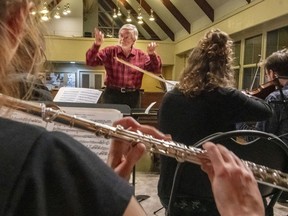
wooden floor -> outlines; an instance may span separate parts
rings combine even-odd
[[[162,206],[157,195],[157,184],[159,176],[159,174],[155,173],[150,173],[136,172],[135,183],[135,194],[138,199],[142,198],[142,202],[141,200],[140,203],[146,212],[148,216],[154,216],[156,215],[161,216],[165,216],[165,212],[162,208]],[[276,204],[274,210],[274,216],[288,216],[288,206],[284,206],[277,203]]]

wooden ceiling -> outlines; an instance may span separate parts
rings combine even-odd
[[[191,34],[191,27],[194,21],[203,16],[212,23],[215,21],[215,10],[228,3],[232,4],[236,1],[234,10],[246,4],[250,4],[252,0],[179,0],[117,0],[119,1],[112,0],[98,0],[99,8],[98,6],[99,14],[98,22],[99,28],[103,27],[103,32],[108,31],[107,26],[111,25],[111,20],[113,20],[114,25],[114,37],[118,35],[118,29],[124,24],[126,23],[127,12],[129,9],[132,17],[132,23],[136,25],[139,30],[141,39],[158,40],[163,40],[168,39],[175,41],[177,30],[180,27],[187,34]],[[146,14],[143,19],[144,23],[140,25],[137,22],[138,8],[141,8],[142,13]],[[113,10],[117,10],[119,6],[122,16],[115,19],[112,18]],[[152,9],[155,19],[154,23],[148,20]],[[188,12],[198,14],[199,17],[195,17],[188,14]],[[175,23],[179,27],[174,27]],[[191,10],[183,10],[186,8]],[[173,22],[169,22],[172,20],[173,18]],[[110,13],[106,12],[110,11]]]
[[[118,37],[118,32],[121,26],[127,23],[126,19],[129,11],[132,19],[131,23],[136,25],[139,31],[139,39],[148,40],[168,40],[175,41],[179,36],[184,37],[190,34],[203,23],[205,23],[205,25],[213,23],[232,12],[237,10],[245,5],[249,4],[254,0],[83,0],[83,9],[84,23],[88,17],[91,17],[91,14],[97,14],[97,22],[93,25],[104,32],[107,37]],[[139,10],[141,8],[144,24],[137,24],[137,17]],[[118,10],[119,7],[122,15],[116,18],[113,18],[114,10]],[[150,21],[149,18],[152,9],[156,21]],[[49,6],[57,5],[62,0],[52,0],[51,5]],[[81,1],[79,0],[69,0],[71,6],[76,1]]]

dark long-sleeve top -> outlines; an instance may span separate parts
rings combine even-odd
[[[125,61],[140,68],[155,74],[161,74],[161,69],[162,65],[161,60],[159,55],[153,54],[149,55],[145,53],[140,49],[132,48],[131,53],[126,57],[122,49],[119,45],[106,47],[100,50],[100,47],[94,44],[86,53],[86,64],[92,66],[104,65],[106,72],[106,76],[105,85],[108,87],[119,87],[140,89],[142,83],[143,73],[135,69],[125,65],[114,58],[116,57]]]
[[[0,118],[0,192],[0,215],[43,216],[80,216],[97,215],[101,216],[112,215],[123,215],[124,212],[133,194],[133,189],[125,180],[116,175],[114,171],[110,168],[90,150],[66,134],[59,132],[49,132],[42,128],[5,119]]]
[[[256,129],[270,133],[274,134],[278,136],[288,145],[288,85],[285,85],[282,89],[283,95],[281,94],[279,90],[277,90],[268,95],[268,97],[264,100],[269,103],[273,110],[274,111],[272,116],[266,121],[258,122],[256,125]]]
[[[235,89],[219,88],[209,92],[203,92],[200,96],[188,97],[175,88],[165,94],[159,112],[159,129],[166,134],[171,134],[174,141],[188,145],[192,145],[203,138],[214,133],[235,130],[235,123],[246,121],[258,121],[268,119],[272,114],[272,109],[265,101],[254,97],[248,96]],[[158,194],[160,198],[166,198],[170,196],[170,192],[172,185],[174,173],[177,163],[175,159],[165,156],[160,156],[160,177],[158,185]],[[177,194],[185,196],[189,196],[189,190],[194,187],[195,192],[195,187],[201,190],[201,185],[191,185],[190,182],[194,178],[192,170],[196,165],[185,163],[185,167],[182,172]]]

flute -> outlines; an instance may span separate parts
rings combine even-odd
[[[54,109],[50,107],[46,107],[45,103],[34,103],[17,99],[0,94],[1,101],[3,101],[3,106],[34,115],[41,116],[44,121],[49,122],[53,121],[61,123],[93,132],[97,136],[102,136],[108,139],[112,138],[128,142],[132,144],[143,143],[148,151],[175,158],[179,162],[189,162],[200,165],[200,158],[207,158],[205,149],[204,150],[172,141],[168,141],[157,139],[150,135],[144,134],[140,131],[132,131],[126,130],[121,126],[119,125],[115,127],[99,123],[68,114],[58,109]],[[259,183],[283,190],[288,191],[288,174],[262,165],[259,165],[249,161],[241,160],[249,168],[250,168],[255,178]]]

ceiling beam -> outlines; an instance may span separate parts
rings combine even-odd
[[[154,40],[160,40],[159,36],[157,36],[157,34],[148,26],[144,20],[142,21],[145,23],[141,24],[141,25],[150,36],[151,38],[149,39]],[[138,14],[137,11],[135,11],[131,5],[125,0],[120,0],[120,2],[126,10],[130,10],[131,11],[131,16],[133,16],[132,14]],[[136,18],[135,18],[136,20],[138,19]]]
[[[115,19],[112,17],[113,9],[117,7],[112,1],[98,1],[101,6],[107,13],[105,15],[108,16],[107,14],[109,14],[109,11],[111,11],[111,14],[110,14],[108,19],[114,21],[109,25],[112,26],[113,22],[119,27],[119,28],[125,23],[124,19],[120,17],[119,19]],[[98,17],[100,17],[100,13],[97,14],[99,14]]]
[[[182,14],[174,5],[170,0],[161,0],[162,2],[165,6],[173,15],[184,28],[190,35],[191,32],[191,24],[189,22]]]
[[[214,10],[206,0],[194,0],[195,2],[203,11],[209,18],[213,23],[214,21]]]
[[[101,6],[105,6],[102,8],[105,8],[106,12],[108,11],[109,12],[110,10],[111,14],[110,17],[113,21],[114,19],[114,21],[117,26],[115,30],[114,28],[115,35],[116,33],[118,38],[118,32],[121,27],[126,23],[126,21],[123,17],[123,16],[118,17],[115,19],[112,17],[113,9],[118,7],[117,6],[117,5],[111,0],[106,1],[108,0],[104,1],[99,1],[99,3]],[[140,39],[146,39],[141,33],[140,31],[138,37]],[[157,40],[159,40],[158,38]]]
[[[103,16],[99,16],[98,19],[98,26],[106,27],[110,27],[112,28],[113,23],[111,22],[109,17],[105,14]]]
[[[55,0],[51,1],[47,6],[47,9],[50,11],[54,9],[62,0]]]
[[[172,41],[175,41],[175,37],[174,33],[165,23],[157,14],[153,9],[153,16],[155,17],[155,21],[159,26]],[[146,1],[141,2],[141,6],[149,15],[150,13],[150,12],[152,8],[148,5]],[[140,0],[138,0],[137,1],[140,5]]]

